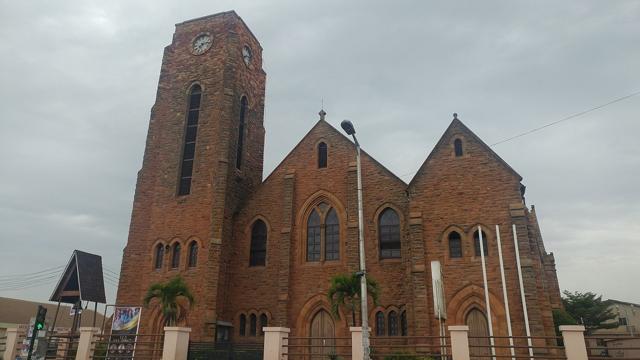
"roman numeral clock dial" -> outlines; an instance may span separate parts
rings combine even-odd
[[[212,36],[207,33],[196,36],[192,42],[192,47],[191,52],[195,55],[200,55],[204,53],[211,48],[212,42]]]

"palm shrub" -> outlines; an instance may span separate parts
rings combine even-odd
[[[356,313],[360,308],[360,276],[356,273],[351,274],[338,274],[331,278],[330,287],[327,295],[331,305],[331,309],[336,318],[340,318],[339,310],[341,307],[352,314],[352,326],[356,326]],[[370,277],[367,277],[367,286],[368,294],[372,299],[375,305],[378,305],[378,301],[380,290],[378,283]]]
[[[155,283],[150,286],[145,295],[143,301],[145,307],[149,305],[153,299],[157,299],[163,316],[165,326],[175,326],[178,320],[186,316],[187,309],[179,302],[179,298],[186,298],[190,307],[194,302],[194,298],[189,290],[187,285],[179,275],[165,283]]]

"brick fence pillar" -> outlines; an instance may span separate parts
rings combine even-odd
[[[6,347],[4,352],[3,359],[15,359],[17,354],[17,349],[19,333],[19,328],[8,328],[6,331]]]
[[[587,353],[584,335],[585,328],[581,325],[564,325],[559,327],[559,329],[562,333],[563,341],[564,343],[567,360],[587,360]]]
[[[94,341],[94,335],[98,333],[100,330],[99,328],[89,327],[79,327],[80,334],[78,346],[75,358],[75,360],[88,360],[92,359],[94,346],[92,344]]]
[[[263,327],[264,335],[264,347],[263,360],[286,360],[288,356],[284,354],[286,345],[288,345],[288,341],[287,337],[290,332],[290,328],[280,327]]]
[[[190,328],[180,327],[164,327],[165,332],[163,348],[162,360],[186,360],[189,346],[189,334],[192,330]]]
[[[465,325],[459,325],[457,326],[448,326],[450,333],[452,354],[453,360],[470,360],[469,346],[468,337],[468,333],[469,327]]]

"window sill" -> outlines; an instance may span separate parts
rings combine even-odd
[[[400,263],[402,262],[402,258],[401,257],[399,258],[379,258],[379,262],[384,264],[385,263]]]

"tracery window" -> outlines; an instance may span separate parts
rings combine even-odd
[[[257,318],[255,314],[251,314],[250,317],[250,336],[256,336],[257,334]]]
[[[376,313],[376,335],[379,336],[384,336],[385,334],[385,317],[383,312],[381,311],[380,311]]]
[[[462,256],[462,244],[461,237],[459,233],[455,231],[452,231],[449,235],[448,237],[449,253],[450,258],[461,258]]]
[[[267,227],[264,221],[259,219],[254,222],[251,233],[250,256],[250,266],[264,266],[266,262],[266,254],[267,232]]]
[[[240,321],[239,328],[239,335],[241,336],[245,336],[246,334],[246,315],[241,313],[239,323]]]
[[[379,225],[379,235],[380,257],[383,258],[401,258],[401,248],[400,225],[399,217],[395,210],[386,207],[379,216],[378,227]]]
[[[388,317],[389,328],[388,332],[389,331],[388,335],[391,336],[397,336],[398,334],[398,317],[396,312],[394,311],[390,311]]]
[[[154,266],[156,270],[161,269],[163,265],[164,253],[164,245],[159,243],[156,247],[155,252],[155,261]]]
[[[196,84],[191,87],[189,98],[187,121],[187,124],[185,132],[179,184],[178,191],[178,195],[186,195],[190,193],[191,187],[197,133],[201,99],[202,91],[200,86]]]
[[[261,336],[264,335],[264,327],[267,327],[268,325],[268,318],[266,314],[262,313],[260,316],[260,334]]]
[[[474,233],[474,240],[475,256],[481,256],[480,242],[479,235],[477,229]],[[482,232],[482,236],[483,240],[482,243],[484,251],[484,256],[488,256],[487,236],[485,232],[483,230]]]
[[[328,157],[327,148],[327,144],[323,142],[322,142],[318,144],[318,168],[326,168],[327,166]]]
[[[241,97],[240,115],[238,127],[238,136],[236,152],[236,168],[241,169],[243,152],[244,138],[245,127],[246,119],[245,121],[248,105],[248,101],[246,96]]]
[[[322,202],[313,209],[307,220],[306,259],[309,262],[322,261],[339,260],[340,254],[340,226],[339,219],[336,209],[327,204]]]
[[[408,334],[408,327],[406,311],[402,311],[400,320],[401,326],[400,324],[401,332],[401,336],[407,336]]]
[[[179,243],[175,243],[173,246],[172,257],[171,265],[173,269],[177,269],[179,267],[180,259],[180,254],[181,248]]]
[[[197,242],[196,241],[192,241],[189,246],[188,267],[192,268],[197,266],[198,246]]]

